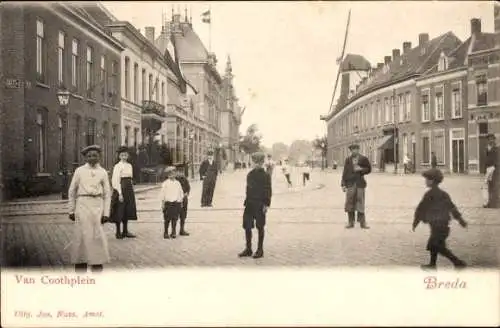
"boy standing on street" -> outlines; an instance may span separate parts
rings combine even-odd
[[[306,181],[308,182],[310,179],[310,174],[311,170],[309,165],[308,163],[304,163],[303,166],[302,171],[303,169],[303,186],[306,186]]]
[[[181,184],[183,192],[183,198],[180,210],[179,218],[180,220],[180,229],[179,236],[189,236],[189,233],[185,229],[185,222],[187,217],[188,207],[188,199],[190,191],[190,184],[185,174],[185,170],[186,164],[176,164],[177,169],[177,173],[176,180]]]
[[[258,246],[257,251],[253,254],[253,258],[261,258],[264,254],[263,249],[264,233],[264,229],[266,221],[266,214],[271,202],[272,190],[270,175],[266,173],[263,167],[265,156],[263,153],[255,153],[252,157],[254,164],[254,168],[247,174],[246,198],[244,204],[245,207],[243,217],[243,229],[245,230],[246,246],[245,250],[239,254],[239,257],[248,257],[252,256],[252,230],[256,225],[258,232]]]
[[[162,208],[164,219],[164,239],[176,238],[176,226],[177,220],[179,216],[182,202],[184,197],[184,193],[181,184],[176,179],[175,171],[175,167],[166,167],[165,172],[167,178],[162,184],[161,194]],[[170,223],[172,223],[172,231],[170,237],[168,233],[168,228]]]
[[[449,221],[450,223],[450,213],[459,222],[462,227],[467,227],[467,223],[463,219],[460,213],[451,199],[448,193],[439,188],[439,184],[443,181],[443,175],[439,169],[432,168],[421,174],[425,177],[426,185],[429,189],[424,195],[415,212],[412,228],[413,232],[420,222],[429,223],[431,232],[426,248],[430,253],[430,263],[426,265],[422,265],[422,268],[427,268],[432,269],[436,268],[437,257],[438,253],[448,258],[453,263],[456,268],[463,268],[467,264],[455,256],[446,246],[446,240],[450,232]]]

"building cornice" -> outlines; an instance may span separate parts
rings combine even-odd
[[[70,6],[65,3],[58,2],[56,6],[47,5],[47,6],[51,11],[56,12],[60,11],[63,15],[65,14],[73,17],[67,17],[70,19],[72,18],[78,22],[84,25],[83,28],[87,27],[87,29],[101,39],[108,42],[113,47],[120,52],[124,50],[125,48],[119,41],[105,33],[105,31],[101,28],[92,23],[88,20],[73,10]]]
[[[416,87],[427,85],[457,78],[467,76],[467,67],[460,67],[452,70],[434,73],[426,76],[418,77],[416,80]]]

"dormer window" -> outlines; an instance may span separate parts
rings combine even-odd
[[[443,53],[442,52],[438,62],[438,71],[442,71],[447,70],[448,66],[448,60],[447,56]]]
[[[389,70],[389,65],[388,64],[383,67],[383,72],[384,74],[388,72]]]
[[[420,54],[423,55],[427,54],[426,53],[426,48],[422,46],[420,50]]]

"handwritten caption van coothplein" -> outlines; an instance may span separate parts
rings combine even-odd
[[[26,276],[19,274],[15,274],[16,284],[33,285],[37,284],[48,285],[66,285],[72,287],[83,285],[96,285],[96,280],[90,277],[72,276],[68,276],[64,275],[58,276],[42,275],[38,277]]]

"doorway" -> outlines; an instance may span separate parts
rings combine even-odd
[[[452,141],[452,172],[455,173],[464,173],[465,171],[465,158],[464,154],[465,150],[465,140],[463,139],[455,139],[453,140]]]
[[[486,173],[486,168],[485,164],[487,147],[488,142],[487,138],[488,132],[488,123],[486,122],[480,122],[482,123],[478,123],[479,141],[479,170],[482,174]]]

